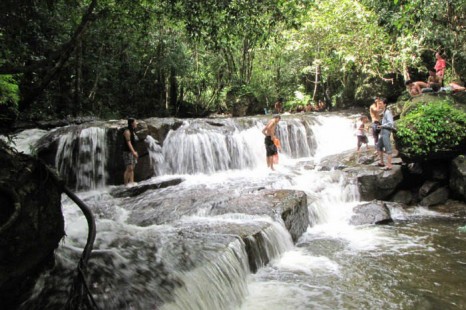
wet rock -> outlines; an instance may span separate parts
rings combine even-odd
[[[438,182],[427,180],[429,181],[424,182],[424,183],[419,190],[419,197],[422,198],[426,197],[428,195],[440,187],[440,183]]]
[[[61,211],[61,191],[44,165],[31,157],[14,152],[0,141],[0,277],[0,298],[3,309],[12,309],[27,296],[35,282],[39,273],[54,263],[53,256],[54,252],[64,234],[64,220]]]
[[[449,195],[449,189],[445,187],[441,187],[429,194],[421,200],[420,205],[425,206],[432,206],[445,203],[448,199]]]
[[[309,225],[309,220],[306,194],[300,191],[286,190],[271,190],[259,188],[246,188],[235,191],[227,189],[213,189],[203,185],[195,188],[183,189],[178,187],[161,189],[165,193],[159,196],[155,190],[148,191],[134,198],[128,198],[126,203],[133,206],[128,222],[141,226],[146,226],[156,224],[160,225],[177,221],[183,217],[201,214],[212,216],[228,214],[240,214],[256,216],[265,216],[272,219],[283,221],[286,227],[295,241],[304,233]],[[145,204],[139,204],[138,200],[144,200]]]
[[[466,204],[463,202],[448,199],[445,203],[444,203],[433,206],[430,207],[430,209],[456,217],[462,218],[466,218]]]
[[[397,191],[393,196],[391,200],[394,202],[400,203],[408,205],[414,200],[414,198],[411,192],[412,191],[406,190],[399,190],[401,191]]]
[[[460,155],[451,162],[449,187],[452,191],[454,196],[466,202],[466,160],[464,155]]]
[[[371,167],[363,167],[358,170],[357,177],[359,188],[362,200],[371,200],[375,199],[382,200],[386,200],[389,196],[393,194],[403,180],[403,175],[400,166],[393,166],[393,170],[385,171],[377,167]]]
[[[351,225],[382,224],[384,224],[392,221],[389,210],[385,203],[380,201],[373,201],[368,203],[357,206],[353,208],[354,215],[351,217],[350,222]]]
[[[371,157],[366,156],[363,156],[359,157],[357,161],[359,165],[360,164],[367,164],[365,165],[373,163],[374,159]]]
[[[184,179],[178,178],[174,178],[174,179],[162,181],[161,182],[144,184],[139,184],[133,187],[125,188],[127,187],[120,187],[112,190],[110,194],[114,197],[120,198],[123,197],[134,197],[139,195],[149,190],[164,188],[177,185],[184,181]]]

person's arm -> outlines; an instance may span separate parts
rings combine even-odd
[[[266,137],[267,135],[267,127],[268,129],[267,124],[262,131],[262,132]]]
[[[124,133],[124,137],[127,144],[130,150],[134,157],[138,157],[138,153],[135,150],[131,142],[131,134],[129,130],[125,130]]]
[[[270,120],[267,124],[262,131],[262,133],[266,136],[270,133],[270,129],[272,125],[273,120]]]
[[[364,134],[365,130],[365,124],[362,120],[359,125],[359,128],[357,129],[361,130],[361,133]]]

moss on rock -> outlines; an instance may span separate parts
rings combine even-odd
[[[404,105],[401,115],[401,119],[397,122],[397,132],[395,137],[396,144],[402,158],[406,161],[414,161],[436,159],[440,158],[445,159],[451,159],[460,154],[466,151],[466,114],[460,105],[454,103],[451,97],[421,96],[409,102]]]

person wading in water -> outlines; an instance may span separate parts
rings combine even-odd
[[[274,145],[275,134],[275,130],[277,125],[281,118],[280,115],[277,114],[270,120],[262,131],[262,132],[265,136],[266,159],[267,165],[271,170],[275,170],[273,164],[274,166],[273,158],[275,157],[273,156],[277,154],[277,148],[275,144]]]

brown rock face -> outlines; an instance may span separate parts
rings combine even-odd
[[[0,140],[0,278],[0,298],[2,305],[6,309],[14,308],[25,298],[32,287],[38,274],[48,265],[53,264],[53,254],[61,239],[64,235],[64,221],[61,209],[61,191],[44,165],[31,157],[15,153]]]

